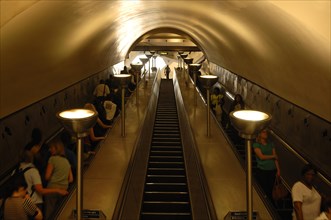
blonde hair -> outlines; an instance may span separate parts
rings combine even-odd
[[[56,138],[52,140],[49,143],[49,147],[54,147],[55,149],[55,155],[64,155],[64,145],[60,138]]]

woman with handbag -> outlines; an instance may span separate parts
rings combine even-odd
[[[259,133],[253,146],[257,161],[257,168],[256,177],[258,182],[269,199],[272,199],[272,192],[276,176],[280,177],[280,170],[278,162],[278,158],[273,143],[268,140],[268,133],[266,128]]]

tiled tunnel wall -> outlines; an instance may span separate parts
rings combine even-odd
[[[58,92],[25,108],[10,115],[0,120],[0,176],[1,176],[18,162],[20,153],[31,139],[31,133],[33,128],[38,128],[42,131],[43,141],[47,140],[51,136],[62,127],[55,114],[65,109],[76,108],[82,108],[86,102],[92,101],[94,88],[99,83],[100,79],[107,79],[111,73],[113,75],[113,68],[110,67]]]
[[[272,120],[270,127],[274,132],[284,140],[303,157],[309,162],[314,164],[325,174],[330,178],[331,176],[331,162],[330,158],[331,152],[331,123],[289,102],[261,87],[217,65],[210,63],[209,68],[211,73],[219,76],[219,82],[232,94],[240,94],[249,108],[270,113],[272,116]],[[288,175],[289,182],[292,183],[298,179],[300,174],[302,161],[293,158],[292,153],[281,147],[282,144],[276,142],[277,152],[283,156],[280,160],[283,175]],[[292,174],[297,173],[297,176]]]

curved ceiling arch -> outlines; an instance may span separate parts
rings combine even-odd
[[[177,28],[165,26],[164,27],[160,27],[150,30],[143,34],[137,39],[135,41],[131,46],[127,54],[141,42],[142,40],[150,38],[156,35],[164,35],[160,37],[162,37],[166,39],[172,38],[172,37],[168,35],[174,34],[178,35],[181,37],[185,40],[191,41],[193,43],[204,53],[203,48],[197,43],[195,39],[188,34],[188,33]]]
[[[316,1],[308,3],[300,1],[290,3],[274,1],[207,1],[167,1],[34,1],[30,4],[21,6],[16,0],[1,2],[1,65],[1,106],[1,117],[39,100],[92,74],[124,60],[132,45],[154,30],[166,27],[181,31],[191,38],[201,49],[209,61],[235,73],[267,89],[285,99],[331,121],[331,103],[324,100],[331,100],[330,39],[330,1]],[[6,94],[16,94],[22,99],[14,101]],[[26,83],[25,75],[30,77],[30,83]],[[51,83],[58,79],[58,84]],[[43,87],[50,84],[49,88]]]

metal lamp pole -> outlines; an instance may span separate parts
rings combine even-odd
[[[207,92],[207,137],[210,137],[210,88],[218,81],[218,77],[214,75],[203,75],[199,78],[203,87],[206,88]]]
[[[143,65],[138,63],[136,64],[130,64],[134,71],[134,73],[136,76],[136,103],[138,106],[139,102],[139,79],[138,79],[140,74],[139,74],[143,66]]]
[[[119,84],[121,88],[121,134],[123,138],[125,135],[125,90],[128,86],[129,83],[132,76],[129,74],[116,74],[118,75],[114,75],[114,78],[119,81]]]
[[[57,117],[62,123],[65,128],[75,134],[77,138],[77,175],[76,208],[76,219],[78,220],[82,219],[83,195],[82,197],[83,192],[83,188],[82,165],[82,139],[89,134],[89,129],[93,127],[96,122],[98,117],[98,113],[92,110],[84,109],[72,109],[70,110],[63,111],[57,114]]]
[[[197,93],[196,95],[197,91],[196,92],[197,88],[197,73],[201,67],[201,64],[189,64],[189,69],[191,69],[193,73],[194,84],[195,88],[194,95],[194,106],[197,106]],[[209,92],[208,90],[207,92]]]
[[[252,140],[256,137],[258,133],[266,127],[271,121],[272,116],[266,113],[258,111],[250,110],[240,110],[238,111],[234,111],[230,113],[230,117],[232,125],[238,130],[239,136],[245,139],[246,151],[246,170],[247,168],[246,175],[246,196],[247,220],[253,220],[253,205],[252,182],[252,155],[251,150]]]

